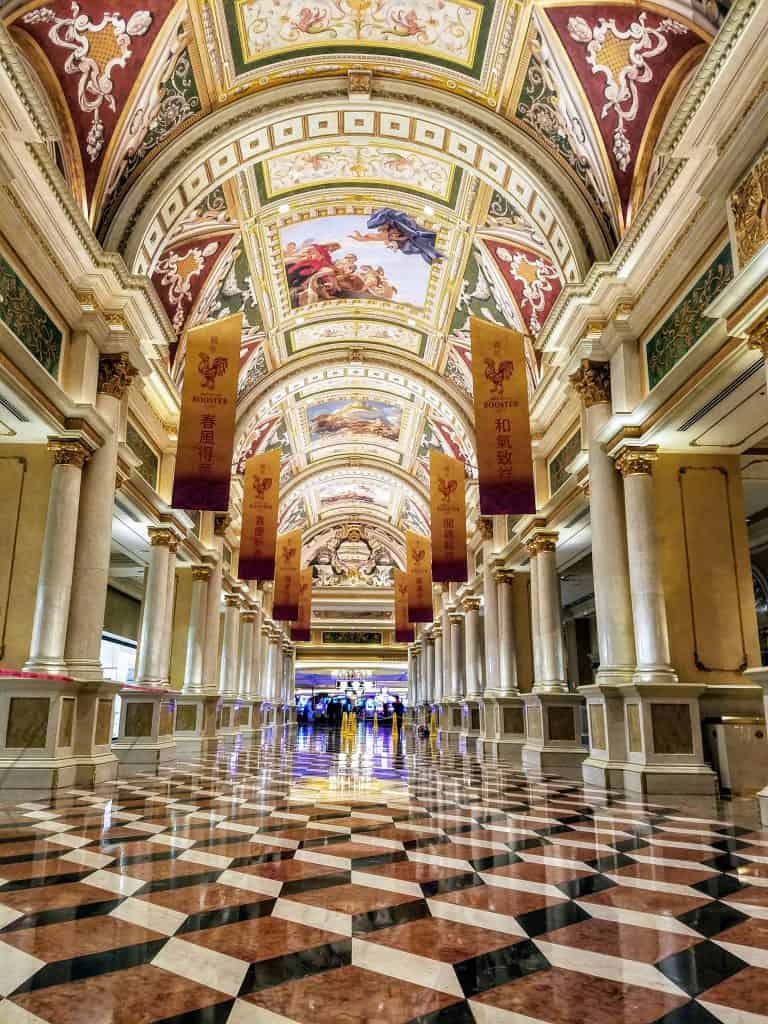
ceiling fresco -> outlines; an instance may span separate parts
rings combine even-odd
[[[530,394],[542,379],[541,343],[561,294],[622,241],[665,158],[657,141],[725,15],[726,0],[601,3],[556,0],[164,0],[12,0],[0,5],[0,15],[45,90],[61,133],[56,154],[78,204],[105,245],[122,253],[131,271],[150,276],[177,338],[169,368],[176,386],[182,383],[188,328],[242,310],[237,437],[233,467],[236,512],[244,461],[251,452],[281,450],[280,530],[305,529],[305,559],[320,586],[390,587],[392,566],[403,562],[403,530],[428,530],[428,454],[435,449],[463,460],[469,480],[476,476],[469,318],[474,315],[523,333]]]

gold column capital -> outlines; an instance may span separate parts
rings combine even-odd
[[[611,395],[610,367],[607,362],[596,362],[585,358],[581,363],[580,368],[568,378],[571,386],[580,398],[585,408],[598,404],[611,402]]]
[[[537,555],[543,552],[555,552],[559,534],[553,531],[538,533],[526,542],[525,546],[529,556]]]
[[[97,391],[102,394],[106,394],[121,400],[130,386],[138,371],[131,363],[127,352],[103,354],[99,358]]]
[[[47,450],[54,455],[54,465],[71,465],[81,469],[92,454],[91,450],[81,439],[53,438],[48,438]]]
[[[511,586],[516,576],[515,571],[510,569],[500,569],[495,571],[494,576],[494,580],[498,583],[505,583]]]
[[[466,597],[461,599],[461,605],[465,613],[466,612],[479,611],[481,603],[480,598],[470,597]]]
[[[151,547],[159,546],[171,548],[174,545],[174,550],[178,542],[176,537],[172,531],[163,527],[148,527],[148,534]]]
[[[226,607],[239,607],[241,603],[241,599],[239,595],[235,594],[224,594],[224,603]]]
[[[626,446],[619,451],[615,458],[616,467],[623,477],[634,475],[648,475],[652,474],[654,462],[658,459],[657,446],[636,447]]]
[[[193,580],[202,581],[207,581],[210,579],[212,571],[210,566],[192,566],[192,576]]]
[[[460,612],[453,612],[449,614],[448,619],[449,623],[455,625],[461,625],[464,620],[464,615]]]
[[[748,341],[748,348],[755,349],[760,351],[764,358],[768,358],[768,316],[749,332]]]
[[[257,615],[255,611],[249,610],[242,610],[240,616],[241,622],[249,623],[253,623],[257,621]]]
[[[232,522],[232,516],[228,513],[216,513],[214,520],[214,535],[218,537],[224,537]]]

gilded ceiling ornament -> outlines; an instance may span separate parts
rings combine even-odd
[[[768,243],[768,151],[751,169],[747,177],[732,195],[730,201],[740,265],[745,266],[759,250]]]
[[[497,258],[506,266],[509,276],[522,287],[522,310],[528,309],[528,321],[531,333],[535,336],[539,334],[543,325],[538,315],[544,311],[548,297],[552,295],[554,282],[559,293],[561,282],[560,274],[550,261],[536,254],[507,248],[502,246],[495,249]]]
[[[97,389],[99,393],[109,395],[118,399],[122,398],[138,372],[136,368],[132,365],[126,352],[102,355],[99,360]]]
[[[28,12],[22,19],[25,24],[50,23],[49,39],[56,45],[70,51],[64,64],[65,73],[78,76],[78,102],[83,113],[92,113],[92,120],[86,141],[86,151],[92,163],[98,158],[104,146],[104,129],[100,114],[101,106],[106,105],[112,112],[116,111],[112,73],[115,68],[125,68],[131,56],[131,38],[143,35],[151,28],[152,14],[146,10],[134,11],[126,21],[119,13],[103,14],[100,21],[94,23],[88,14],[80,13],[80,4],[72,1],[70,18],[59,17],[51,8],[44,7]]]
[[[611,398],[610,365],[606,362],[594,362],[586,359],[581,362],[580,369],[570,376],[569,382],[584,404],[585,408],[589,408],[597,404],[610,402]]]
[[[642,11],[625,32],[620,30],[613,18],[599,18],[596,25],[591,25],[581,16],[570,17],[567,28],[572,39],[586,46],[586,60],[595,75],[602,74],[605,80],[601,117],[605,118],[612,111],[618,120],[613,132],[613,156],[622,171],[626,172],[634,156],[625,127],[637,117],[639,106],[638,86],[653,81],[653,70],[648,62],[661,55],[667,48],[667,34],[683,35],[689,31],[685,26],[671,18],[665,18],[654,28],[647,26],[647,14]]]
[[[651,475],[653,470],[653,464],[658,458],[656,447],[624,447],[618,454],[615,461],[617,469],[624,478],[633,475]]]

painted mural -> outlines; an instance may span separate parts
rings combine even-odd
[[[346,435],[364,435],[396,442],[399,438],[402,422],[402,408],[397,405],[365,398],[337,399],[308,406],[307,413],[311,442],[333,437],[342,437]]]
[[[435,233],[422,228],[408,216],[389,209],[383,209],[370,216],[332,216],[285,227],[280,231],[285,271],[292,308],[301,308],[325,301],[341,299],[368,299],[393,301],[423,307],[426,300],[431,264],[441,258],[435,247]]]

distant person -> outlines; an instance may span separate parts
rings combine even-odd
[[[402,721],[404,712],[404,706],[399,696],[396,696],[393,705],[393,712],[395,716],[398,728],[402,725]]]

